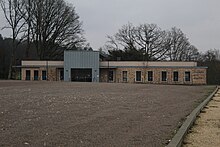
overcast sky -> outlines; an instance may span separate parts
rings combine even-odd
[[[169,29],[175,26],[181,29],[187,36],[190,40],[191,44],[195,45],[200,51],[204,51],[212,48],[220,49],[220,0],[68,0],[69,3],[72,3],[80,17],[80,20],[83,21],[83,28],[85,31],[85,37],[92,47],[95,50],[104,45],[107,40],[106,36],[115,34],[121,26],[129,22],[135,25],[142,23],[154,23],[163,29]],[[0,24],[2,28],[3,24],[2,16],[0,16],[1,23]],[[3,35],[7,34],[6,31],[0,31]]]

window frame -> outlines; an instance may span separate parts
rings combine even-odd
[[[142,71],[138,70],[140,71],[135,71],[135,82],[142,82]],[[137,72],[140,72],[140,81],[138,80],[137,79]]]
[[[46,81],[47,79],[47,71],[46,70],[42,70],[41,73],[42,81]],[[44,74],[45,72],[45,76]]]
[[[39,79],[39,70],[34,70],[34,81],[38,81]]]
[[[128,71],[122,71],[122,82],[128,82]],[[124,73],[126,73],[126,77],[124,77]]]
[[[114,70],[109,70],[108,73],[108,82],[114,82]],[[110,79],[110,72],[112,72],[112,79]]]
[[[153,72],[154,73],[153,71],[148,71],[147,74],[147,80],[148,82],[152,82],[154,78]],[[151,77],[149,76],[150,74],[148,73],[151,73]]]
[[[31,70],[25,70],[25,80],[30,81],[31,79]],[[27,72],[29,72],[29,76],[27,76]]]
[[[168,78],[167,77],[167,71],[161,71],[161,81],[163,82],[167,82]],[[166,77],[164,81],[163,74],[164,73],[166,73]]]
[[[179,80],[179,72],[178,71],[174,71],[173,74],[173,80],[174,82],[178,82]],[[175,73],[177,73],[177,80],[175,77]]]
[[[191,80],[191,72],[189,71],[185,71],[184,78],[185,82],[190,82]],[[187,76],[188,74],[188,78]]]

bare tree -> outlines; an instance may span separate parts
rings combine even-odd
[[[26,11],[22,11],[27,13],[26,19],[27,23],[30,28],[29,37],[31,33],[32,40],[35,44],[40,59],[51,58],[62,53],[63,51],[63,47],[70,49],[81,45],[85,40],[82,34],[83,32],[82,27],[81,29],[82,24],[79,20],[79,17],[75,11],[75,8],[68,4],[68,5],[62,0],[44,0],[46,1],[38,0],[26,0]]]
[[[185,54],[190,45],[190,44],[184,33],[179,29],[175,27],[170,30],[172,31],[168,31],[167,34],[167,39],[166,37],[167,43],[166,41],[167,45],[166,46],[168,51],[166,55],[167,55],[168,59],[168,60],[173,61],[178,61],[183,60]]]
[[[161,60],[166,52],[166,48],[163,48],[163,46],[166,35],[165,31],[162,31],[157,25],[153,24],[142,24],[136,27],[129,23],[129,24],[122,26],[122,28],[112,37],[113,36],[108,36],[109,41],[107,46],[112,49],[134,49],[140,51],[143,55],[145,59],[144,60]]]
[[[202,59],[200,59],[204,62],[209,61],[219,61],[220,59],[220,51],[217,49],[211,49],[209,50],[204,53],[202,53]]]
[[[11,29],[12,33],[12,43],[13,41],[12,47],[10,63],[9,68],[8,79],[11,79],[12,77],[12,67],[15,61],[15,51],[19,43],[15,41],[20,33],[24,31],[23,28],[25,24],[25,22],[23,19],[23,17],[19,11],[24,5],[24,3],[20,0],[0,0],[0,4],[2,9],[4,13],[4,15],[7,21],[8,25],[3,28],[3,29],[7,28]]]
[[[185,49],[183,58],[181,59],[184,61],[198,61],[200,57],[200,53],[199,53],[197,48],[195,47],[196,46],[190,45]]]
[[[144,50],[144,52],[146,55],[146,60],[160,60],[164,55],[167,52],[165,47],[164,49],[163,46],[165,39],[165,31],[163,31],[155,24],[143,24],[136,27],[135,30],[134,36],[135,38],[134,40],[137,45],[139,49]]]

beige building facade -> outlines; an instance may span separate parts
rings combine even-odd
[[[45,81],[43,80],[52,81],[62,81],[63,79],[63,61],[22,61],[21,72],[21,80],[39,81]]]
[[[129,83],[137,83],[160,84],[177,84],[198,85],[202,85],[207,84],[206,77],[207,68],[205,67],[198,67],[196,62],[164,62],[166,61],[160,62],[117,62],[113,61],[109,62],[108,61],[106,62],[101,62],[100,65],[100,81],[103,82]]]
[[[206,77],[207,67],[198,67],[196,62],[173,62],[163,61],[157,62],[137,61],[139,62],[131,61],[99,61],[99,73],[98,77],[100,82],[125,83],[135,83],[158,84],[177,84],[198,85],[202,85],[206,84]],[[62,81],[64,77],[64,61],[22,61],[21,70],[22,80],[39,80],[58,81]]]

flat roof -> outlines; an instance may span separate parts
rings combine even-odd
[[[100,63],[100,67],[104,67],[108,66],[107,67],[111,66],[116,67],[144,67],[148,66],[148,67],[152,66],[150,67],[195,67],[197,66],[197,62],[184,62],[168,61],[155,61],[157,62],[153,61],[101,61]]]
[[[206,67],[199,67],[197,66],[197,62],[190,62],[172,61],[100,61],[99,64],[100,68],[208,68]],[[45,67],[47,66],[52,67],[56,67],[63,68],[64,66],[64,61],[22,61],[22,62],[21,66],[15,66],[18,67],[24,67],[22,68],[29,67]]]

